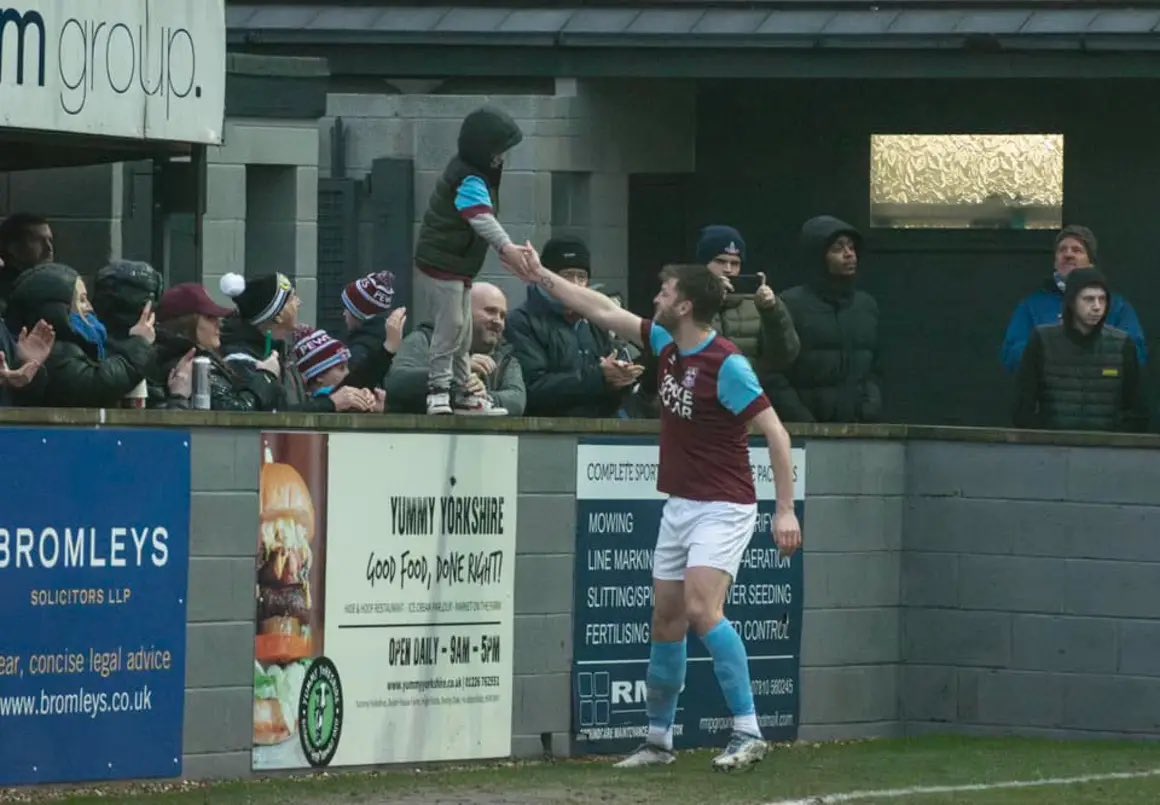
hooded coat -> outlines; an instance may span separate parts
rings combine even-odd
[[[1088,268],[1072,270],[1067,277],[1063,299],[1062,321],[1058,324],[1040,326],[1032,331],[1019,368],[1014,420],[1017,427],[1065,430],[1143,432],[1147,425],[1147,405],[1140,373],[1137,347],[1130,334],[1107,324],[1109,310],[1113,310],[1113,300],[1105,278],[1098,270]],[[1087,334],[1076,325],[1075,306],[1080,292],[1092,286],[1102,288],[1109,296],[1102,319]]]
[[[800,342],[800,353],[784,373],[771,375],[766,390],[783,421],[849,422],[871,422],[881,420],[882,408],[878,362],[878,306],[872,296],[855,288],[856,277],[836,277],[827,270],[825,255],[831,243],[841,235],[849,235],[860,249],[861,236],[853,226],[832,216],[818,216],[803,224],[799,246],[802,265],[815,276],[813,280],[784,292],[780,297],[788,309]]]
[[[463,122],[458,138],[458,153],[449,162],[434,188],[419,232],[415,260],[420,267],[468,279],[474,278],[480,271],[487,254],[488,244],[461,214],[454,203],[460,186],[470,175],[482,179],[487,186],[493,211],[498,212],[498,196],[503,170],[502,164],[495,165],[495,158],[521,142],[523,135],[515,121],[504,111],[492,106],[486,106],[471,113]]]
[[[138,336],[107,340],[107,355],[102,359],[96,346],[83,338],[72,328],[69,319],[78,273],[64,264],[45,264],[23,273],[14,285],[7,312],[7,323],[10,331],[31,330],[41,318],[55,329],[55,342],[45,366],[46,383],[40,404],[53,407],[76,407],[105,408],[118,406],[126,395],[146,377],[151,355],[151,345]]]

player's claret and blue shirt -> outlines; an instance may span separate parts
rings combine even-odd
[[[678,349],[669,332],[648,318],[641,323],[641,340],[658,362],[658,394],[661,412],[659,491],[690,500],[756,503],[756,495],[749,460],[748,423],[754,416],[771,406],[747,358],[727,339],[712,331],[702,343],[684,353]]]

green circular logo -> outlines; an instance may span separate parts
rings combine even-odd
[[[330,763],[337,749],[342,729],[343,713],[343,701],[341,685],[336,667],[328,658],[320,657],[313,662],[307,672],[300,697],[298,723],[301,744],[308,762],[315,767],[324,767]]]

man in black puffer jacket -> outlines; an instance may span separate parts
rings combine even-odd
[[[785,291],[780,297],[789,310],[801,343],[800,354],[784,374],[771,375],[767,390],[780,417],[785,421],[848,422],[872,422],[881,419],[882,405],[878,366],[878,305],[868,293],[855,289],[861,236],[855,228],[833,216],[819,216],[806,221],[801,230],[800,247],[802,266],[816,274],[812,281]]]

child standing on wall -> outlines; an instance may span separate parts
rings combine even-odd
[[[495,249],[504,261],[519,266],[524,262],[524,250],[516,246],[496,218],[504,156],[524,138],[518,124],[506,113],[492,106],[484,106],[465,117],[458,136],[458,150],[435,185],[420,229],[416,251],[416,289],[426,316],[433,326],[430,344],[427,414],[448,414],[505,415],[507,411],[494,405],[485,392],[470,393],[466,389],[471,373],[472,316],[470,286],[482,267],[489,246]]]

